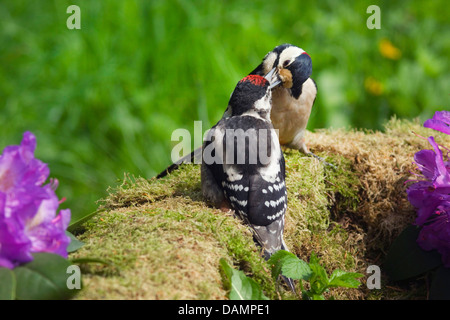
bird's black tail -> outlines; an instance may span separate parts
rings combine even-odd
[[[176,162],[172,164],[169,166],[156,176],[156,180],[164,177],[168,174],[178,169],[181,164],[184,163],[197,163],[197,159],[200,163],[201,159],[202,151],[202,147],[199,147],[193,151],[188,155],[183,157]]]

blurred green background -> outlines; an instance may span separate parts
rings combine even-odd
[[[450,37],[448,1],[286,1],[204,0],[126,1],[122,0],[80,1],[47,0],[39,1],[10,0],[0,2],[0,151],[5,145],[19,144],[24,131],[31,130],[38,138],[36,157],[49,164],[51,175],[59,180],[58,196],[68,198],[61,207],[71,208],[74,221],[96,209],[96,201],[127,172],[150,179],[170,163],[171,135],[176,128],[186,128],[193,134],[195,120],[202,120],[204,131],[220,118],[237,81],[255,68],[267,52],[283,42],[300,46],[311,55],[313,62],[313,75],[319,90],[308,128],[349,127],[383,130],[383,122],[395,115],[399,118],[430,118],[436,110],[449,110],[450,76],[449,69]],[[69,30],[66,26],[67,6],[77,4],[81,10],[81,30]],[[377,4],[381,10],[381,29],[369,30],[366,25],[368,5]]]

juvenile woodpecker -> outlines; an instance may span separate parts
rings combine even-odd
[[[272,93],[271,88],[276,82],[271,85],[269,81],[275,69],[264,78],[258,75],[250,75],[239,81],[229,100],[230,115],[222,118],[208,133],[202,148],[203,158],[201,169],[202,192],[205,198],[215,206],[225,208],[230,207],[250,228],[254,236],[255,241],[262,247],[265,260],[280,249],[287,250],[283,237],[287,199],[285,180],[285,160],[277,136],[270,119]],[[287,285],[295,292],[292,280],[286,278]]]
[[[276,47],[266,55],[261,63],[250,74],[263,76],[275,67],[277,71],[273,76],[277,77],[281,80],[280,85],[273,88],[271,119],[274,128],[278,130],[280,144],[295,149],[299,150],[304,153],[315,157],[323,161],[323,159],[310,152],[305,142],[305,134],[306,128],[317,93],[317,87],[313,79],[309,78],[312,72],[312,62],[310,56],[302,49],[296,46],[289,44],[284,44]],[[185,162],[192,162],[196,157],[198,160],[201,156],[201,148],[197,148],[191,154],[181,158],[178,162],[171,165],[159,174],[156,178],[160,178],[177,169],[179,164]],[[231,106],[228,106],[223,116],[225,118],[229,117],[232,113]]]

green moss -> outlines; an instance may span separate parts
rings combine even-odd
[[[75,253],[72,257],[94,256],[111,262],[113,266],[88,266],[84,268],[86,288],[79,297],[86,299],[103,299],[116,298],[118,294],[113,288],[121,288],[120,292],[127,298],[164,299],[220,299],[226,296],[218,270],[218,265],[220,257],[227,257],[232,264],[244,270],[261,284],[268,296],[276,298],[275,285],[271,279],[265,262],[261,258],[253,242],[251,234],[234,216],[205,206],[202,201],[197,201],[200,181],[179,181],[186,178],[186,172],[199,169],[186,166],[164,181],[128,177],[115,189],[110,191],[110,197],[102,201],[105,211],[85,224],[85,232],[78,237],[87,244],[83,248]],[[144,292],[136,292],[130,296],[133,284],[142,283],[152,289]],[[103,274],[114,274],[102,279]],[[161,184],[166,184],[168,189],[161,188]],[[118,270],[118,274],[113,273]]]
[[[243,271],[257,281],[270,299],[293,299],[298,298],[283,289],[279,290],[270,275],[269,266],[261,257],[248,228],[231,214],[206,206],[201,193],[199,165],[183,165],[180,169],[160,180],[125,175],[118,187],[110,188],[108,197],[100,201],[100,213],[83,225],[85,232],[77,236],[87,244],[70,257],[93,257],[110,261],[111,265],[88,264],[83,266],[85,288],[77,298],[83,299],[225,299],[227,295],[220,273],[219,261],[222,257],[231,265]],[[404,183],[413,169],[412,160],[415,152],[428,147],[426,140],[410,132],[426,136],[427,132],[416,123],[393,119],[386,126],[386,133],[350,130],[324,130],[309,134],[311,149],[337,167],[326,166],[316,159],[289,149],[284,150],[286,162],[286,183],[288,191],[288,209],[286,215],[285,240],[290,250],[303,260],[308,260],[312,252],[316,253],[328,272],[338,269],[365,274],[368,265],[381,264],[385,250],[395,237],[395,233],[404,227],[415,213],[406,198]],[[402,289],[397,289],[385,281],[385,289],[373,293],[363,285],[358,289],[332,289],[329,294],[338,299],[382,299],[398,297]],[[449,144],[448,137],[437,135],[437,139],[444,145]],[[401,296],[406,297],[409,293],[402,292]]]
[[[86,288],[79,297],[86,299],[103,299],[114,298],[121,294],[128,298],[171,299],[187,298],[202,299],[224,298],[226,294],[218,270],[219,259],[225,257],[231,265],[244,271],[261,285],[266,295],[273,299],[293,297],[285,291],[277,292],[276,285],[271,277],[267,263],[262,259],[249,230],[231,214],[207,207],[202,200],[198,165],[185,165],[165,179],[161,180],[138,178],[127,175],[119,186],[109,189],[109,197],[100,201],[103,212],[84,224],[85,232],[79,237],[88,244],[72,256],[77,257],[87,256],[100,258],[112,262],[111,266],[84,266]],[[320,242],[328,242],[327,231],[330,221],[329,208],[331,204],[328,195],[332,190],[323,177],[329,177],[330,181],[335,181],[339,175],[331,173],[314,159],[287,150],[286,161],[290,167],[286,177],[289,188],[289,215],[291,220],[299,218],[298,225],[293,227],[305,238],[302,229],[318,231],[325,239]],[[131,294],[131,286],[142,281],[153,290]],[[197,279],[180,277],[190,273],[196,274]],[[184,255],[180,256],[186,243],[191,244]],[[306,167],[300,178],[299,167]],[[205,260],[211,263],[205,267]]]

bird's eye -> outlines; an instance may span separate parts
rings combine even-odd
[[[289,65],[290,61],[291,60],[286,60],[285,62],[284,60],[283,67],[287,67]]]

